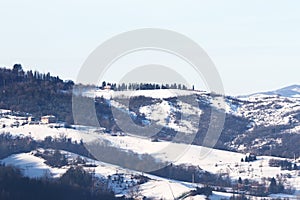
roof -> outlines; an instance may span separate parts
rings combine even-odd
[[[47,115],[45,116],[40,117],[42,118],[55,118],[55,116],[53,115]]]

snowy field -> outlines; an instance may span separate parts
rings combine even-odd
[[[146,153],[150,154],[159,159],[177,164],[184,164],[198,166],[207,171],[215,174],[222,173],[227,173],[232,179],[236,180],[240,177],[258,181],[261,181],[262,178],[275,177],[280,174],[285,175],[291,174],[291,178],[287,178],[287,183],[295,187],[300,192],[300,177],[298,173],[300,171],[294,171],[282,170],[278,167],[269,167],[269,160],[272,159],[285,160],[285,159],[276,157],[266,156],[258,156],[256,161],[250,162],[241,162],[242,157],[244,159],[246,155],[239,153],[214,149],[193,145],[177,144],[163,141],[161,142],[152,142],[150,140],[128,136],[116,137],[104,134],[98,136],[101,138],[107,140],[114,146],[118,147],[125,150],[130,150],[141,154]],[[175,155],[173,154],[175,149]]]

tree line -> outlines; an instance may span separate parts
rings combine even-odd
[[[172,89],[187,90],[188,88],[186,85],[182,84],[173,83],[169,84],[165,84],[149,83],[120,83],[122,84],[111,83],[104,81],[103,81],[101,86],[99,86],[99,89],[105,89],[107,85],[111,90],[119,91],[134,90],[146,90],[165,89]],[[191,89],[195,90],[193,85]]]
[[[75,153],[84,156],[91,158],[93,158],[93,157],[85,147],[83,143],[83,142],[72,141],[71,138],[62,137],[58,138],[53,138],[50,136],[46,137],[43,141],[37,141],[28,136],[27,137],[13,136],[9,133],[3,133],[1,134],[0,135],[0,159],[6,158],[7,157],[13,154],[21,153],[25,152],[29,152],[38,148],[52,149],[63,150]]]

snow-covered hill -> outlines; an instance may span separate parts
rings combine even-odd
[[[259,182],[266,181],[264,178],[280,176],[285,179],[285,185],[292,186],[296,188],[296,194],[300,194],[300,177],[297,171],[293,172],[285,170],[281,170],[277,167],[269,167],[268,162],[272,159],[285,160],[280,158],[264,156],[258,157],[257,161],[251,162],[241,162],[241,158],[245,158],[244,154],[212,149],[191,145],[188,150],[181,155],[174,163],[175,165],[184,164],[188,166],[197,166],[202,168],[207,171],[218,174],[228,175],[236,181],[240,176],[244,179],[255,180]],[[158,199],[162,198],[167,199],[172,199],[188,192],[195,188],[197,184],[171,180],[128,169],[125,169],[118,166],[86,158],[70,152],[62,151],[62,153],[66,155],[69,160],[76,159],[78,156],[86,160],[87,165],[92,163],[92,167],[85,167],[85,170],[92,172],[102,180],[116,180],[121,177],[123,181],[109,181],[109,187],[119,196],[126,195],[130,196],[133,189],[137,187],[140,195]],[[35,178],[42,177],[60,177],[71,166],[66,166],[62,168],[56,168],[45,164],[45,160],[36,156],[36,151],[31,151],[33,152],[16,154],[2,160],[1,163],[8,165],[12,165],[20,168],[25,176]],[[139,154],[148,153],[159,156],[156,158],[168,160],[168,158],[158,154],[159,151],[169,145],[173,145],[169,142],[153,142],[143,139],[130,136],[122,136],[118,137],[105,134],[100,134],[100,138],[110,141],[112,146],[117,146],[124,150],[132,150]],[[232,196],[232,193],[226,193],[214,192],[210,199],[226,199]],[[148,177],[149,181],[140,185],[134,185],[138,181],[131,178],[136,175],[142,175]],[[194,199],[205,199],[204,195],[191,198]],[[292,195],[280,195],[282,196],[296,197]],[[38,152],[43,152],[43,149],[39,149]]]
[[[276,91],[259,93],[239,98],[227,97],[223,100],[225,104],[221,106],[217,103],[216,98],[212,97],[209,93],[197,91],[168,89],[156,90],[121,91],[109,91],[103,90],[93,91],[89,91],[84,95],[91,96],[100,96],[107,97],[108,93],[111,99],[120,98],[129,98],[141,96],[157,99],[166,99],[175,97],[179,97],[179,102],[181,96],[186,96],[193,95],[198,96],[198,102],[212,106],[225,111],[227,113],[243,117],[247,119],[252,123],[248,125],[262,125],[266,126],[275,125],[279,125],[299,122],[298,118],[300,107],[300,98],[294,98],[300,95],[300,85],[295,85],[277,90]],[[151,119],[160,121],[163,119],[158,119],[156,112],[158,112],[162,108],[166,114],[171,113],[172,108],[174,112],[174,107],[168,108],[171,105],[170,102],[161,102],[160,105],[156,104],[142,107],[140,111]],[[196,110],[195,109],[190,109],[190,113],[197,112],[201,112],[200,108]]]
[[[176,91],[179,97],[175,102],[173,99],[176,95],[172,96],[168,96],[169,93],[176,94],[175,90],[170,91],[166,90],[152,90],[150,91],[137,91],[135,97],[142,95],[153,98],[152,102],[147,105],[143,105],[137,110],[132,110],[127,112],[134,112],[135,116],[142,115],[147,119],[143,119],[144,125],[156,123],[171,130],[182,132],[187,134],[200,131],[200,136],[207,133],[202,130],[207,130],[207,126],[210,122],[210,108],[215,108],[220,111],[226,113],[226,117],[223,132],[220,138],[221,145],[217,144],[219,148],[235,149],[240,151],[244,149],[251,150],[259,150],[259,153],[265,154],[265,149],[271,148],[275,149],[279,145],[291,145],[284,142],[282,144],[282,138],[290,134],[300,134],[300,98],[275,95],[258,94],[250,96],[246,98],[237,98],[228,96],[224,97],[216,96],[208,93],[195,91]],[[122,101],[118,102],[119,98],[131,98],[124,92],[114,92],[117,94],[122,93],[122,95],[117,95],[110,100],[111,104],[118,108],[126,109],[127,105],[122,104]],[[188,96],[190,103],[192,98],[199,106],[192,105],[181,100]],[[292,157],[294,153],[298,155],[296,148],[291,148],[296,150],[290,153],[289,157]],[[167,138],[174,133],[163,134],[163,138]],[[198,120],[201,115],[200,121],[203,125],[198,126]],[[276,152],[276,155],[284,155],[280,152]],[[189,117],[181,118],[182,114]],[[131,91],[127,91],[129,96]],[[295,145],[300,144],[298,141]],[[294,86],[292,90],[296,90]]]

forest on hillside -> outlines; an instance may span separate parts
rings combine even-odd
[[[9,109],[13,111],[20,111],[32,114],[37,117],[50,114],[56,115],[60,120],[72,123],[71,106],[71,101],[72,95],[71,90],[74,84],[72,81],[63,81],[57,76],[51,76],[50,73],[44,74],[34,71],[23,71],[21,64],[15,64],[12,69],[0,68],[0,108],[5,109]]]

